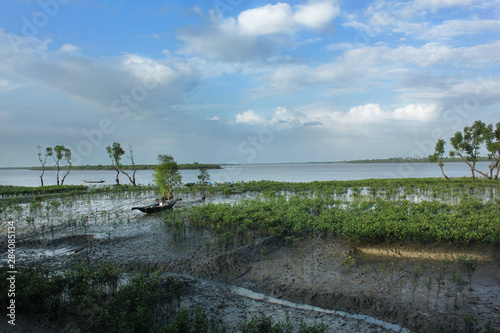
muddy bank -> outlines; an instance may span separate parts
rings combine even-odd
[[[190,284],[192,289],[184,304],[189,307],[199,299],[208,312],[232,322],[245,319],[253,312],[263,312],[277,318],[287,315],[298,321],[302,320],[327,323],[333,331],[382,331],[391,331],[381,326],[337,315],[289,307],[237,295],[228,286],[238,286],[276,298],[351,313],[364,314],[420,332],[436,332],[471,331],[490,328],[500,332],[500,270],[498,250],[490,249],[425,248],[417,249],[400,245],[356,247],[334,239],[317,237],[288,244],[279,239],[258,235],[226,248],[222,247],[208,231],[184,229],[181,233],[173,227],[166,226],[160,217],[135,214],[122,223],[90,225],[84,232],[67,227],[57,228],[51,232],[20,235],[17,255],[20,262],[52,266],[56,269],[69,269],[81,264],[97,265],[113,262],[124,272],[132,272],[146,268],[191,275],[206,282],[192,280]],[[461,254],[478,257],[481,263],[472,280],[472,292],[468,286],[458,293],[452,282],[453,275],[460,270],[457,262],[450,263],[439,281],[439,275],[446,258],[452,260]],[[415,280],[415,268],[420,268],[422,272]],[[6,241],[2,238],[2,246],[6,247]]]

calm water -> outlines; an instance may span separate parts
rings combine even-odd
[[[312,164],[305,163],[301,164],[269,164],[247,165],[222,165],[223,170],[209,170],[211,181],[216,182],[227,182],[269,180],[295,182],[303,182],[329,180],[352,180],[376,178],[409,178],[442,177],[439,167],[435,164],[425,163],[321,163]],[[0,169],[0,185],[39,186],[41,171],[22,169]],[[115,171],[82,171],[74,170],[66,177],[65,184],[79,185],[86,184],[83,180],[105,180],[105,184],[114,184],[116,175]],[[444,169],[446,174],[450,177],[469,177],[471,173],[465,163],[446,163]],[[142,170],[135,173],[138,184],[149,184],[153,182],[153,170]],[[182,179],[184,183],[197,181],[198,170],[181,170]],[[56,171],[46,171],[44,177],[44,185],[52,185],[56,183]],[[484,171],[488,170],[488,162],[479,162],[478,169]],[[125,184],[130,183],[124,175],[120,175],[120,183]]]

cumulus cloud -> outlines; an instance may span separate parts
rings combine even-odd
[[[438,81],[429,81],[421,74],[427,71],[441,71],[446,70],[455,71],[458,67],[471,70],[492,66],[500,61],[500,42],[495,42],[488,44],[483,44],[466,47],[454,47],[439,43],[427,43],[420,47],[404,45],[393,48],[385,45],[377,46],[365,46],[347,50],[333,61],[316,66],[312,66],[304,64],[294,64],[282,65],[272,72],[261,77],[262,86],[252,91],[255,96],[267,96],[271,94],[287,94],[320,86],[326,87],[326,93],[334,94],[357,93],[373,89],[374,85],[381,83],[385,85],[397,85],[400,91],[419,90],[432,88],[446,94],[455,83],[451,78],[442,78]],[[409,83],[408,78],[415,77],[415,73],[420,73],[421,86],[416,82]]]
[[[338,130],[346,126],[350,128],[365,124],[379,124],[389,121],[412,122],[427,122],[435,120],[439,117],[439,110],[436,104],[409,104],[390,110],[383,110],[380,104],[372,103],[369,104],[361,105],[350,108],[348,112],[343,112],[333,107],[319,107],[316,105],[302,107],[300,111],[296,110],[291,110],[285,107],[277,107],[269,117],[263,117],[256,114],[253,110],[249,110],[237,115],[236,116],[236,124],[241,124],[267,126],[272,128],[278,131],[310,126],[321,126],[328,130]]]
[[[266,120],[262,117],[258,115],[252,110],[248,110],[236,115],[236,123],[241,124],[249,124],[253,125],[258,124],[264,124]]]
[[[287,108],[279,106],[281,107],[277,107],[271,116],[266,118],[258,115],[252,110],[248,110],[242,113],[236,115],[236,119],[235,123],[238,124],[257,125],[264,126],[272,126],[274,129],[279,130],[295,128],[311,122],[305,115],[300,112],[289,110]]]
[[[64,44],[57,52],[51,52],[48,48],[50,40],[41,41],[35,38],[27,38],[5,33],[0,30],[0,55],[9,61],[0,64],[0,73],[3,77],[19,84],[38,84],[44,87],[50,87],[61,93],[66,94],[78,99],[98,104],[105,107],[109,107],[115,99],[134,92],[141,95],[136,98],[145,106],[152,108],[154,103],[165,102],[179,102],[179,96],[192,89],[196,83],[198,74],[187,64],[173,60],[155,60],[145,57],[127,54],[116,57],[102,57],[98,59],[91,59],[73,52],[79,49],[71,44]],[[132,102],[132,106],[140,103]],[[14,42],[14,48],[10,42]]]
[[[500,20],[473,19],[475,20],[448,20],[439,25],[433,27],[422,34],[421,37],[425,39],[440,38],[449,38],[457,36],[479,34],[477,33],[492,31],[500,31]]]
[[[342,120],[350,122],[381,122],[387,120],[418,121],[428,121],[436,119],[438,116],[436,105],[411,104],[398,108],[393,111],[386,111],[382,110],[379,104],[369,104],[365,105],[362,105],[351,108]]]
[[[323,28],[329,24],[340,12],[339,6],[335,3],[331,1],[310,1],[305,5],[297,5],[296,7],[297,9],[293,17],[294,21],[309,28],[315,29],[319,29]]]
[[[224,18],[212,13],[209,25],[202,27],[186,27],[180,30],[178,38],[186,44],[179,53],[183,54],[203,56],[212,59],[220,59],[230,61],[248,61],[268,58],[272,56],[274,50],[281,46],[288,45],[290,40],[279,36],[288,36],[304,29],[322,30],[329,26],[334,18],[339,16],[340,10],[336,0],[311,0],[303,4],[292,6],[287,3],[268,4],[264,6],[245,10],[236,17]]]
[[[286,3],[279,3],[275,5],[268,4],[265,6],[258,8],[246,10],[239,15],[237,20],[238,26],[242,33],[252,35],[264,35],[278,33],[295,33],[296,27],[292,19],[292,10],[290,5]]]
[[[262,7],[247,10],[239,14],[237,21],[238,27],[242,33],[252,35],[264,35],[280,33],[286,33],[288,34],[296,32],[301,26],[313,29],[321,29],[328,25],[340,12],[339,6],[333,1],[328,0],[318,1],[313,0],[301,5],[297,5],[292,8],[288,3],[278,3],[274,5],[268,4]]]
[[[225,61],[249,61],[267,58],[271,53],[274,45],[268,41],[258,39],[254,36],[242,34],[236,26],[236,22],[232,17],[222,22],[214,22],[208,27],[186,27],[180,30],[177,37],[185,43],[184,47],[178,51],[179,54],[188,55],[195,55],[210,59],[219,59]]]

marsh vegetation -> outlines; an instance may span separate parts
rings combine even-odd
[[[107,330],[111,332],[139,331],[146,327],[153,332],[179,332],[194,327],[194,331],[218,332],[229,331],[253,332],[261,328],[265,331],[321,332],[326,330],[322,323],[341,329],[326,316],[302,325],[299,318],[273,320],[257,313],[241,318],[227,313],[237,313],[236,297],[225,286],[242,286],[271,296],[330,309],[370,315],[418,331],[493,331],[498,327],[500,306],[499,294],[500,202],[498,182],[478,179],[433,179],[391,179],[290,183],[266,181],[216,184],[203,181],[187,186],[177,185],[173,190],[185,201],[172,211],[149,216],[130,211],[130,206],[148,203],[162,194],[150,186],[47,186],[35,188],[0,187],[0,213],[2,233],[6,232],[7,223],[15,221],[18,241],[19,288],[20,312],[27,317],[51,310],[55,321],[69,321],[86,331]],[[196,281],[172,278],[170,273],[187,274],[222,285],[215,295],[206,296],[213,301],[214,297],[227,309],[224,316],[208,302],[198,305],[179,301],[188,290],[200,292]],[[133,290],[140,290],[145,297],[138,300]],[[206,193],[207,201],[195,200]],[[27,280],[40,282],[23,285]]]

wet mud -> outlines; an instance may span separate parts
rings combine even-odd
[[[325,322],[335,331],[390,331],[404,329],[421,332],[448,332],[500,330],[500,268],[497,250],[488,248],[463,250],[456,248],[410,248],[400,244],[381,246],[358,246],[331,238],[317,237],[290,244],[280,239],[261,235],[226,248],[221,246],[208,231],[187,229],[180,235],[162,221],[161,217],[136,214],[133,218],[114,226],[103,224],[88,227],[84,232],[66,227],[58,228],[51,233],[28,233],[19,237],[18,258],[20,262],[51,266],[55,269],[69,269],[81,264],[97,265],[113,262],[124,272],[135,272],[145,268],[180,274],[190,281],[192,291],[184,300],[185,307],[198,303],[207,308],[208,312],[232,323],[248,319],[252,313],[262,312],[282,320],[287,316],[297,323],[304,319],[308,323]],[[338,314],[298,308],[270,302],[266,298],[256,299],[230,290],[235,286],[266,295],[270,298],[355,314],[365,315],[397,325],[395,329]],[[456,260],[462,254],[479,257],[480,265],[472,279],[472,291],[467,285],[461,293],[453,289],[450,278],[460,269]],[[454,260],[446,270],[440,286],[436,279],[445,259]],[[416,267],[421,268],[421,275],[416,280],[413,273]]]

